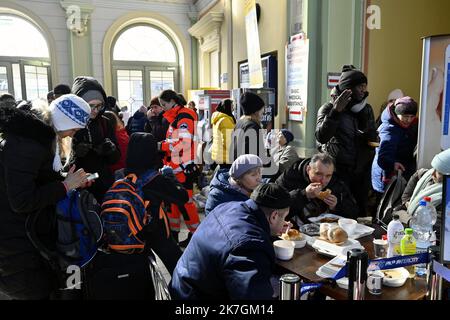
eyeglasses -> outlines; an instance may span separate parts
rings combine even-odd
[[[97,110],[97,111],[102,109],[103,107],[103,103],[100,103],[96,104],[89,104],[89,105],[91,108],[91,110]]]

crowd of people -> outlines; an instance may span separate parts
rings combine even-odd
[[[241,95],[239,103],[243,116],[236,120],[236,101],[224,99],[211,116],[212,135],[209,149],[213,163],[197,163],[199,111],[192,100],[189,104],[182,95],[172,90],[165,90],[126,119],[114,97],[108,97],[101,84],[94,78],[81,76],[75,79],[72,86],[58,85],[42,100],[16,102],[13,96],[6,94],[0,97],[0,290],[13,299],[39,299],[58,298],[59,284],[54,270],[29,239],[26,224],[27,217],[46,211],[48,219],[38,232],[51,246],[56,228],[52,223],[56,204],[73,189],[87,189],[101,205],[106,193],[115,182],[130,175],[141,176],[150,171],[161,173],[142,188],[143,201],[150,203],[146,210],[152,218],[141,232],[145,247],[143,252],[127,255],[103,249],[91,263],[105,268],[149,263],[141,258],[152,250],[159,256],[172,277],[170,291],[174,299],[272,299],[274,293],[270,281],[275,261],[272,241],[290,226],[300,227],[312,217],[329,212],[350,218],[375,216],[367,204],[372,192],[379,202],[392,178],[400,172],[409,183],[402,197],[403,221],[407,223],[422,196],[431,195],[436,202],[442,191],[442,176],[450,173],[450,150],[442,151],[432,162],[432,169],[416,169],[415,150],[417,142],[417,104],[411,97],[401,96],[389,102],[380,117],[380,126],[376,127],[373,109],[368,103],[367,76],[352,66],[344,66],[338,85],[331,91],[331,100],[319,108],[315,133],[318,149],[312,157],[300,158],[296,150],[294,133],[287,129],[275,130],[269,135],[262,130],[261,120],[265,104],[258,95],[248,91]],[[194,188],[199,176],[212,171],[202,222],[194,198]],[[88,298],[130,298],[127,292],[116,292],[112,286],[105,286],[108,281],[92,281],[86,278],[86,283],[95,283]],[[189,232],[187,240],[179,241],[182,217]],[[89,173],[98,173],[98,178],[93,181],[87,179]],[[330,191],[324,196],[319,196],[324,189]],[[276,170],[266,170],[275,164]]]

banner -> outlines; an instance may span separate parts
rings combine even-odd
[[[449,58],[445,56],[450,52],[447,48],[450,46],[450,35],[428,37],[423,39],[423,51],[422,72],[419,123],[418,146],[418,168],[430,168],[433,157],[443,149],[450,147],[450,139],[448,126],[450,107],[449,93],[444,103],[444,88],[449,92],[448,76]]]
[[[264,82],[262,69],[260,48],[259,35],[257,21],[256,5],[255,0],[246,0],[245,5],[245,22],[246,30],[247,50],[249,70],[250,88],[262,88]]]
[[[286,50],[286,99],[289,112],[289,120],[296,121],[303,121],[307,108],[308,80],[309,47],[309,40],[302,37],[292,37],[291,42],[287,45]]]

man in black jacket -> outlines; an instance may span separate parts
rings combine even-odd
[[[105,193],[114,182],[114,176],[109,166],[115,164],[120,158],[120,154],[114,130],[107,118],[103,114],[106,108],[107,97],[103,88],[99,82],[93,78],[81,76],[75,79],[72,88],[72,92],[83,99],[90,105],[91,109],[90,119],[86,128],[77,132],[73,138],[72,147],[74,152],[72,162],[79,168],[84,168],[87,172],[98,173],[99,177],[89,189],[100,203]]]
[[[154,97],[150,103],[149,109],[147,113],[148,122],[145,127],[145,132],[151,133],[156,139],[158,143],[166,139],[166,134],[169,127],[169,123],[164,117],[164,110],[160,105],[158,97]]]
[[[372,107],[367,102],[367,78],[362,72],[357,70],[352,66],[344,66],[339,82],[332,94],[332,101],[325,104],[318,111],[317,123],[315,135],[321,152],[326,152],[332,156],[336,165],[336,175],[348,186],[356,200],[359,207],[359,216],[367,216],[367,207],[368,193],[370,186],[370,177],[371,167],[377,140],[377,135]]]
[[[353,218],[357,218],[357,209],[356,202],[345,184],[336,177],[334,173],[334,163],[332,158],[328,155],[320,152],[309,159],[299,160],[295,163],[276,180],[276,183],[290,191],[293,202],[291,206],[288,218],[298,225],[300,220],[301,223],[308,223],[308,218],[317,216],[326,212],[330,212],[344,217]],[[327,189],[331,190],[330,194],[321,193]]]

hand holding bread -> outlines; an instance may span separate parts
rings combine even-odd
[[[327,189],[323,191],[320,191],[317,197],[318,198],[323,201],[324,200],[330,195],[331,195],[332,191],[329,189]]]

